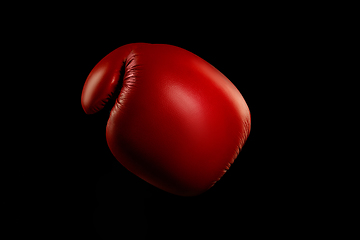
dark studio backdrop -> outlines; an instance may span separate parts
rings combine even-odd
[[[67,139],[53,148],[57,156],[63,159],[56,167],[60,173],[52,185],[54,205],[57,210],[52,215],[61,220],[59,234],[73,236],[77,239],[119,239],[130,234],[132,238],[141,237],[166,236],[171,239],[175,236],[193,237],[199,239],[210,236],[242,238],[248,236],[298,236],[315,228],[316,214],[309,218],[310,195],[306,193],[306,178],[297,178],[302,167],[291,140],[283,135],[285,127],[287,133],[293,131],[288,122],[295,117],[289,111],[284,114],[292,86],[288,81],[298,81],[301,75],[298,64],[309,44],[308,36],[302,34],[302,25],[295,20],[283,21],[288,18],[253,13],[242,17],[234,17],[224,22],[200,20],[187,25],[175,25],[170,29],[160,21],[132,32],[124,28],[107,28],[95,22],[79,21],[67,29],[57,26],[62,34],[55,33],[51,38],[61,44],[57,54],[63,58],[57,60],[59,71],[59,88],[65,101],[59,108],[57,134]],[[238,157],[227,173],[210,190],[197,197],[179,197],[157,189],[126,170],[112,155],[106,143],[105,131],[109,110],[88,116],[83,112],[80,101],[83,84],[93,67],[107,54],[116,48],[131,42],[161,43],[174,45],[189,50],[207,61],[218,69],[234,83],[245,99],[251,112],[251,130],[250,135]]]

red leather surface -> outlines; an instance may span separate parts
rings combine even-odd
[[[247,104],[238,90],[226,77],[215,68],[204,60],[192,53],[179,47],[162,44],[145,44],[129,44],[116,49],[99,62],[91,72],[84,86],[82,97],[82,105],[86,113],[93,113],[100,110],[118,84],[122,84],[122,88],[109,117],[106,129],[106,137],[109,148],[118,161],[129,170],[141,178],[159,188],[174,194],[185,196],[197,195],[205,191],[218,181],[230,166],[244,144],[250,132],[250,114]],[[123,67],[124,78],[119,80],[120,71]]]

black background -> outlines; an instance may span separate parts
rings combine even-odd
[[[304,61],[310,50],[320,44],[315,38],[317,28],[304,23],[304,18],[293,17],[294,11],[280,14],[263,8],[226,14],[199,17],[185,23],[181,21],[166,21],[166,17],[155,16],[136,21],[132,18],[122,17],[111,19],[105,18],[89,20],[85,14],[79,17],[76,10],[70,17],[71,22],[59,20],[44,28],[38,42],[41,47],[42,63],[37,68],[46,68],[46,82],[51,90],[44,92],[38,102],[51,104],[51,111],[43,105],[36,110],[42,112],[43,120],[37,122],[45,131],[40,152],[45,161],[39,164],[41,174],[36,177],[37,201],[43,215],[39,229],[50,228],[49,236],[69,236],[79,239],[132,239],[138,237],[149,237],[164,236],[171,239],[176,236],[203,238],[211,236],[225,238],[272,236],[305,236],[315,229],[319,229],[320,216],[324,217],[323,205],[317,197],[321,189],[318,182],[312,182],[313,164],[309,157],[312,151],[297,142],[308,134],[300,113],[306,108],[294,94],[300,94],[296,90],[298,85],[304,84],[304,77],[312,66],[311,61]],[[112,155],[106,144],[105,129],[109,112],[103,111],[93,115],[87,115],[83,112],[80,101],[83,84],[92,68],[107,54],[116,48],[131,42],[162,43],[175,45],[193,52],[213,65],[232,81],[242,94],[250,109],[252,121],[250,136],[231,168],[214,187],[197,197],[179,197],[157,189],[126,170]],[[316,59],[317,53],[311,52]],[[38,87],[44,87],[43,81]]]

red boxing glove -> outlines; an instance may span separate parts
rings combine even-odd
[[[112,108],[106,128],[106,137],[109,148],[118,161],[131,172],[153,185],[168,192],[183,196],[191,196],[200,194],[214,185],[229,168],[243,146],[250,132],[250,112],[244,99],[235,86],[220,72],[207,62],[194,54],[179,47],[161,44],[133,43],[117,48],[100,61],[91,72],[86,81],[83,90],[81,99],[82,107],[86,113],[91,114],[101,110],[110,99],[116,99],[115,104]]]

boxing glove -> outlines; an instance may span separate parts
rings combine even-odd
[[[184,196],[192,196],[200,194],[212,187],[223,175],[229,168],[243,146],[250,132],[250,111],[244,99],[236,87],[219,71],[206,61],[192,53],[176,46],[161,44],[133,43],[118,48],[107,55],[96,65],[90,73],[83,88],[81,99],[82,107],[87,114],[91,114],[101,110],[108,102],[114,102],[106,127],[106,139],[111,152],[122,165],[136,175],[151,184],[161,189],[174,194]]]

